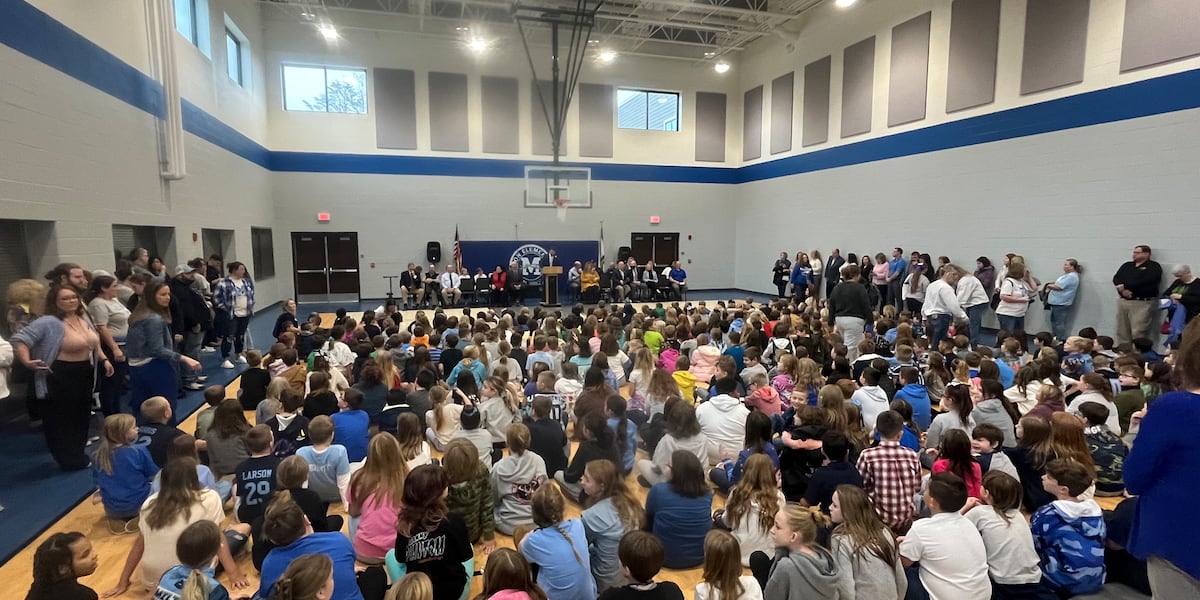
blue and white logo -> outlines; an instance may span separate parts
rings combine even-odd
[[[516,261],[521,271],[524,284],[529,285],[536,285],[540,283],[541,279],[541,270],[540,263],[542,258],[549,254],[545,248],[535,244],[526,244],[515,250],[510,258],[510,263]]]

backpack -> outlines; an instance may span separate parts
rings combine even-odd
[[[767,350],[763,353],[762,358],[766,358],[771,365],[776,365],[783,354],[794,354],[795,350],[795,346],[791,339],[787,338],[772,338],[768,342]],[[782,346],[775,342],[780,339],[787,341],[786,345]]]

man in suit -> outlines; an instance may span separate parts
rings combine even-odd
[[[424,272],[422,282],[425,289],[425,296],[431,307],[436,304],[441,300],[439,274],[438,270],[435,264],[431,263],[426,271]]]
[[[563,266],[560,260],[557,256],[556,249],[550,248],[547,255],[540,260],[540,266],[544,268],[550,266]]]
[[[507,272],[506,291],[508,295],[509,302],[515,304],[523,304],[524,276],[519,261],[511,261]],[[547,257],[551,256],[548,253]]]
[[[414,263],[409,262],[407,266],[407,270],[400,275],[400,298],[405,310],[409,308],[409,298],[412,297],[412,308],[419,306],[424,299],[426,291],[419,270]]]
[[[823,275],[825,280],[826,294],[827,299],[831,295],[834,289],[841,279],[841,269],[845,264],[845,260],[840,254],[840,249],[834,248],[830,256],[827,260]]]

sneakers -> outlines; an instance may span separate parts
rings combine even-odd
[[[239,354],[237,357],[237,362],[244,365],[248,363],[244,355]]]
[[[201,390],[205,387],[202,383],[198,382],[191,382],[183,386],[188,390],[196,391],[197,390]]]
[[[212,346],[205,346],[201,348],[200,352],[203,353],[215,353],[217,350],[217,348]]]
[[[195,377],[194,376],[194,381],[201,383],[203,383],[207,381],[208,380],[208,376],[200,375]]]
[[[227,369],[231,369],[235,368],[235,366],[230,360],[226,359],[221,365],[221,367]]]

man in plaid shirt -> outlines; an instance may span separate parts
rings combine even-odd
[[[901,446],[899,441],[903,431],[903,419],[898,412],[888,410],[877,416],[876,427],[881,440],[878,446],[864,450],[856,464],[862,476],[865,490],[873,502],[876,510],[885,524],[899,535],[905,533],[914,518],[914,496],[920,488],[922,475],[918,454],[911,449]]]

